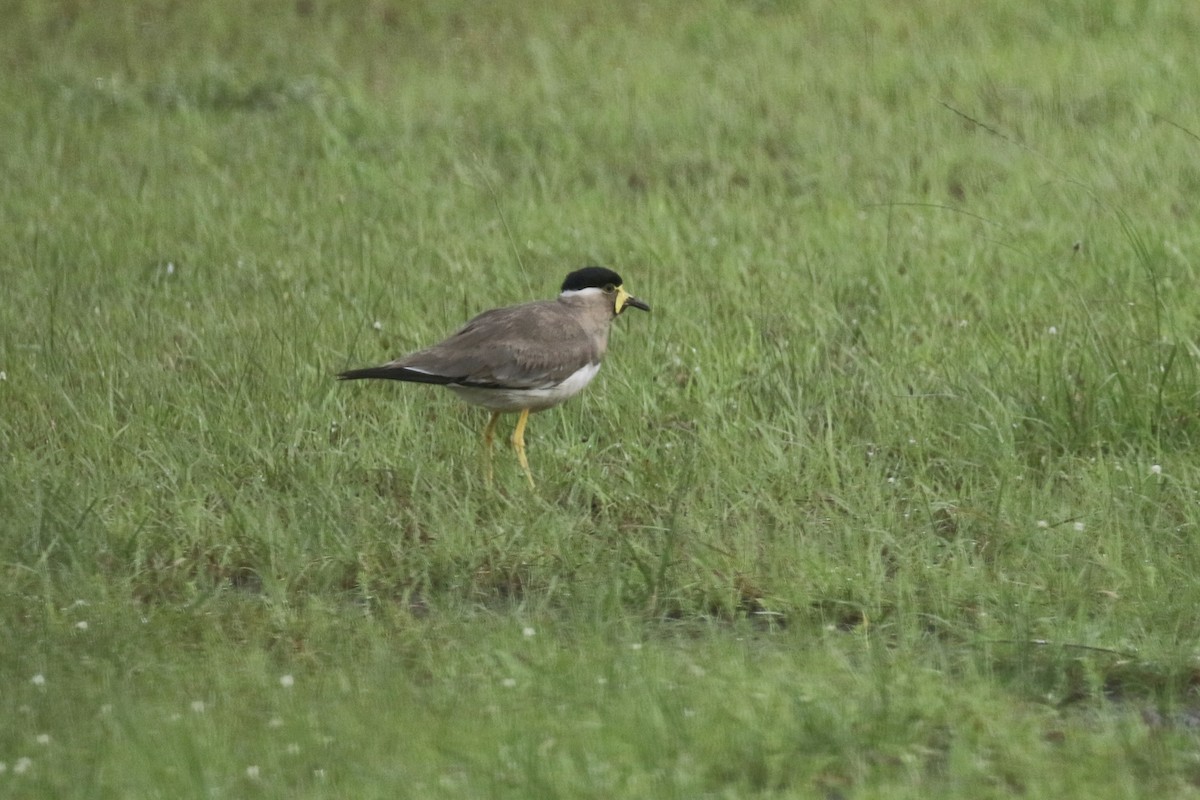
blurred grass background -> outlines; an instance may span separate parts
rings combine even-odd
[[[286,796],[738,797],[1187,796],[1196,793],[1197,490],[1196,199],[1200,183],[1196,59],[1200,10],[1170,2],[941,3],[618,3],[6,2],[0,91],[0,633],[1,791],[17,797]],[[513,460],[497,453],[497,490],[484,487],[477,453],[482,414],[421,386],[336,386],[338,369],[388,359],[438,339],[480,309],[553,295],[565,272],[591,261],[614,267],[655,312],[619,320],[606,367],[585,395],[530,422],[530,457],[541,487],[529,495]]]

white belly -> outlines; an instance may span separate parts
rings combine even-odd
[[[452,390],[465,402],[495,411],[506,412],[514,412],[526,409],[537,411],[549,408],[559,404],[578,393],[598,374],[600,363],[586,365],[575,372],[557,386],[531,389],[491,389],[448,384],[448,388]]]

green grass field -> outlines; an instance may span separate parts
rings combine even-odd
[[[161,2],[6,0],[0,37],[0,796],[18,798],[788,798],[1183,797],[1200,795],[1200,295],[1200,58],[1200,5],[1152,0],[658,3]],[[510,451],[497,451],[495,487],[484,485],[479,438],[486,415],[429,386],[336,383],[334,374],[426,346],[485,308],[554,296],[565,273],[589,262],[612,266],[655,311],[619,319],[602,373],[583,396],[531,420],[527,442],[539,489],[531,494]]]

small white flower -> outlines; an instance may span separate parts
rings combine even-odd
[[[251,765],[246,768],[246,775],[248,779],[254,780],[258,780],[260,773],[260,768],[256,765]]]
[[[322,780],[325,778],[326,774],[324,768],[318,768],[313,770],[313,774],[315,778]]]
[[[200,700],[194,700],[190,705],[191,710],[195,713],[203,713],[206,707],[204,701]]]
[[[381,321],[377,320],[372,324],[373,329],[377,331],[381,331],[383,326]]]
[[[294,684],[294,679],[293,675],[289,674],[283,674],[279,679],[280,685],[284,688],[291,688]]]
[[[13,766],[13,770],[14,774],[22,774],[29,770],[32,766],[32,760],[27,757],[22,757],[17,759]]]
[[[1155,464],[1150,467],[1150,472],[1154,475],[1162,475],[1162,466],[1158,464]]]
[[[1073,527],[1076,532],[1083,532],[1085,529],[1085,523],[1081,521],[1074,523]]]
[[[1056,326],[1051,326],[1047,329],[1047,333],[1052,336],[1058,334],[1058,330]]]
[[[31,682],[36,686],[44,686],[46,682],[44,675],[40,673],[38,673],[31,678]]]
[[[1,370],[0,371],[0,381],[6,381],[7,379],[7,375],[5,371]]]
[[[511,678],[506,678],[501,681],[501,685],[506,688],[512,688],[516,687],[517,683],[516,679],[509,677]]]
[[[74,627],[81,631],[85,631],[89,628],[89,623],[85,620],[81,620],[76,622]]]
[[[51,739],[50,735],[45,733],[37,735],[35,741],[40,745],[47,745],[50,743]]]
[[[630,644],[630,650],[638,651],[642,649],[642,643],[638,642],[634,642]]]
[[[535,629],[531,627],[524,627],[522,630],[522,635],[526,638],[532,638],[536,633]]]
[[[1045,529],[1049,528],[1049,522],[1046,520],[1038,520],[1036,524],[1037,528],[1041,529]]]

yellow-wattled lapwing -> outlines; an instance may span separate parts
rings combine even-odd
[[[492,411],[484,432],[489,483],[491,479],[490,455],[497,420],[505,412],[520,412],[511,440],[530,487],[535,485],[525,452],[524,432],[530,413],[556,406],[581,391],[596,375],[606,352],[610,323],[628,307],[649,311],[648,305],[625,291],[620,275],[611,270],[593,265],[567,274],[557,299],[494,309],[480,314],[442,342],[380,366],[346,371],[337,376],[343,380],[373,378],[442,385],[454,391],[463,401]]]

